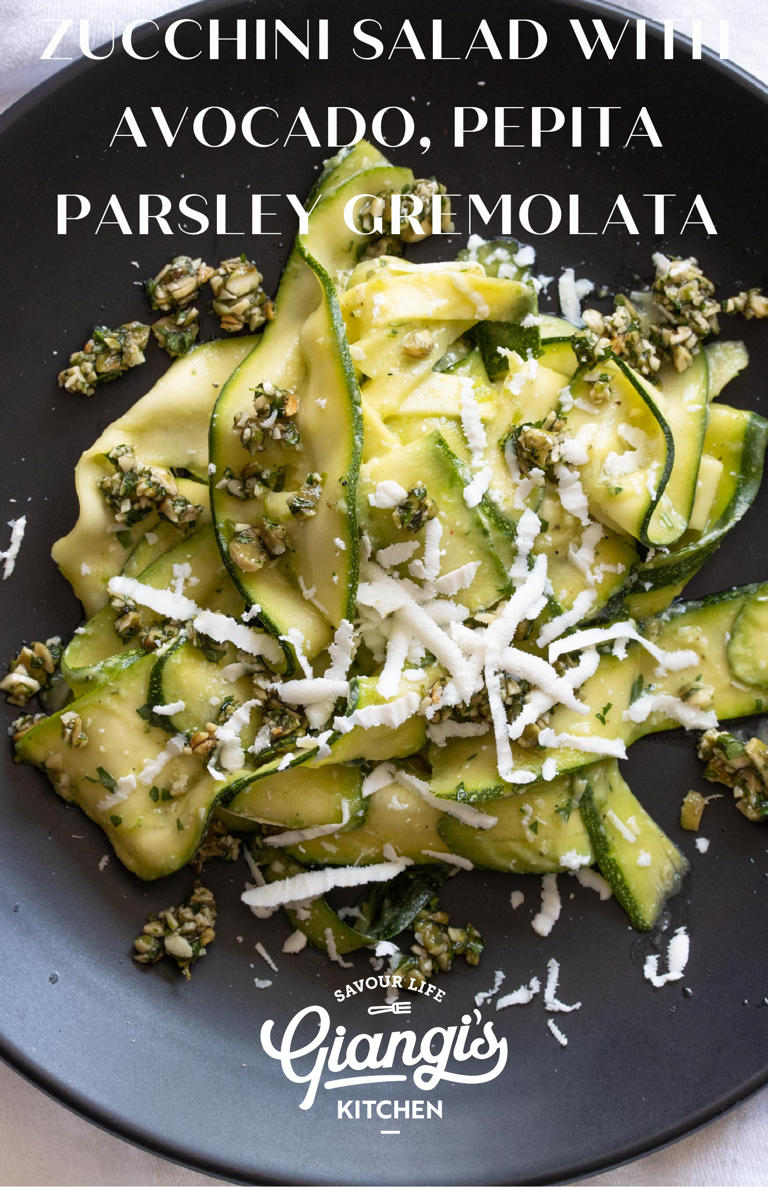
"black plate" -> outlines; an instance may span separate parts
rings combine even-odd
[[[642,977],[643,956],[666,941],[633,933],[619,909],[563,876],[564,915],[546,942],[528,926],[540,883],[478,874],[454,880],[448,897],[458,919],[470,918],[485,932],[489,947],[480,970],[459,969],[442,983],[443,1002],[415,998],[410,1019],[366,1014],[383,995],[365,992],[339,1005],[331,992],[371,970],[363,957],[347,972],[314,955],[283,956],[283,920],[257,921],[238,904],[244,869],[209,867],[221,908],[220,936],[190,985],[163,968],[146,975],[131,964],[128,945],[144,914],[183,895],[189,877],[143,887],[112,860],[103,873],[97,865],[108,847],[96,827],[58,801],[36,771],[14,768],[5,750],[2,803],[2,1052],[14,1066],[92,1120],[165,1155],[214,1173],[248,1181],[539,1182],[579,1175],[637,1156],[697,1126],[753,1091],[768,1077],[768,1014],[764,1010],[767,932],[765,836],[722,800],[708,807],[703,831],[713,842],[703,857],[675,824],[682,792],[700,783],[692,742],[675,736],[638,744],[627,767],[634,789],[690,855],[693,871],[671,909],[671,926],[688,926],[692,950],[684,981],[657,991]],[[244,227],[251,192],[305,194],[324,151],[295,139],[287,149],[202,148],[184,127],[174,149],[109,142],[126,103],[145,119],[151,104],[163,105],[169,117],[218,103],[240,112],[257,103],[279,107],[283,134],[301,102],[317,118],[330,102],[372,111],[393,103],[411,107],[433,146],[423,158],[415,146],[392,154],[424,173],[436,173],[460,194],[524,194],[582,195],[583,231],[601,227],[619,191],[638,214],[639,235],[618,228],[579,238],[562,230],[537,240],[539,268],[556,276],[564,265],[616,289],[647,273],[653,249],[696,254],[723,287],[765,283],[764,230],[766,95],[754,82],[714,61],[692,62],[679,42],[675,61],[663,62],[655,33],[644,63],[622,50],[613,63],[587,66],[575,50],[567,18],[611,11],[553,2],[489,4],[482,10],[498,33],[507,17],[539,18],[551,39],[542,62],[450,61],[414,64],[408,55],[366,63],[352,57],[349,29],[371,6],[212,2],[193,10],[197,20],[283,16],[295,30],[323,15],[332,20],[331,62],[306,62],[287,49],[276,62],[109,61],[77,64],[16,106],[2,121],[4,306],[3,358],[5,519],[24,509],[30,525],[14,577],[3,587],[2,652],[11,655],[19,639],[42,638],[75,626],[79,609],[47,557],[50,545],[76,515],[72,470],[80,449],[146,389],[163,364],[160,358],[88,401],[57,391],[54,373],[98,319],[112,324],[145,314],[137,282],[179,249],[212,259],[253,249],[273,287],[295,224],[285,208],[273,224],[282,234],[253,245],[247,236],[124,236],[113,226],[95,235],[93,222],[56,237],[55,193],[86,193],[98,211],[117,193],[135,230],[137,192],[229,194],[231,231]],[[566,1049],[554,1042],[542,1004],[485,1015],[510,1045],[506,1069],[488,1084],[445,1084],[428,1094],[408,1083],[351,1090],[343,1099],[418,1098],[443,1101],[443,1120],[339,1120],[338,1090],[320,1090],[313,1109],[298,1108],[305,1086],[289,1082],[259,1046],[260,1024],[271,1017],[281,1031],[295,1012],[315,1003],[329,1009],[331,1026],[357,1031],[454,1026],[502,968],[506,990],[545,972],[550,956],[561,961],[561,997],[584,1007],[555,1019],[570,1039]],[[496,149],[480,135],[462,152],[451,146],[450,111],[457,105],[621,105],[613,149],[574,149],[552,135],[541,149]],[[695,584],[699,592],[766,577],[766,493]],[[731,335],[747,337],[754,361],[728,393],[733,402],[764,410],[768,338],[760,324],[736,322]],[[462,54],[480,17],[456,4],[444,8],[447,54]],[[621,147],[643,102],[656,121],[665,146]],[[679,225],[700,190],[718,227],[716,238]],[[388,41],[406,15],[424,36],[431,18],[398,1],[382,17]],[[644,193],[672,193],[668,231],[654,236]],[[275,976],[253,949],[258,939],[278,960]],[[525,906],[513,913],[508,894],[518,884],[526,893]],[[467,235],[466,203],[459,203],[460,240]],[[273,988],[259,992],[253,979],[272,976]]]

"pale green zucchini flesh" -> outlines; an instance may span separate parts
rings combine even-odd
[[[193,471],[207,482],[209,420],[218,393],[232,371],[254,346],[252,336],[201,344],[173,363],[145,397],[109,426],[79,460],[75,470],[75,481],[79,502],[79,517],[72,531],[53,545],[52,556],[90,617],[106,604],[108,579],[121,572],[130,553],[146,532],[156,528],[157,517],[147,517],[118,535],[113,512],[97,488],[98,479],[115,473],[105,454],[120,444],[133,445],[139,462],[169,469],[177,467]],[[197,483],[180,483],[180,491],[195,503],[208,505],[203,488]]]
[[[123,668],[61,711],[77,713],[88,742],[80,747],[69,746],[63,734],[60,712],[44,720],[24,735],[17,746],[17,759],[42,767],[63,799],[74,802],[103,829],[121,862],[143,879],[153,879],[173,873],[191,860],[204,837],[211,813],[219,800],[228,794],[227,782],[217,781],[193,755],[180,751],[161,764],[153,777],[142,776],[149,764],[157,761],[170,743],[168,734],[139,713],[147,704],[150,674],[157,658],[153,655],[125,657]],[[120,797],[119,780],[126,779],[124,797]]]
[[[656,925],[668,899],[679,891],[689,863],[678,848],[653,820],[636,798],[619,772],[618,764],[614,761],[597,763],[584,772],[578,810],[586,826],[598,867],[637,930],[650,930]]]

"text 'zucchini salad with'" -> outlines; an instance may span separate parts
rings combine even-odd
[[[149,393],[107,428],[76,466],[80,518],[52,552],[87,615],[70,640],[29,643],[13,661],[1,685],[15,706],[40,697],[42,712],[25,711],[11,727],[17,759],[43,769],[60,795],[102,827],[123,865],[147,881],[245,849],[251,879],[241,898],[258,916],[284,906],[293,928],[286,952],[311,944],[338,961],[355,949],[371,949],[417,985],[460,955],[476,965],[484,942],[472,925],[452,926],[437,897],[443,879],[472,868],[546,877],[582,871],[613,892],[636,929],[650,930],[686,875],[687,859],[636,799],[618,766],[635,739],[682,726],[696,734],[708,777],[733,787],[738,807],[754,820],[768,816],[768,750],[720,729],[720,722],[761,712],[768,702],[768,581],[686,602],[680,593],[751,504],[760,483],[768,424],[759,415],[713,400],[748,361],[743,343],[715,341],[718,313],[766,316],[768,303],[757,289],[720,301],[695,261],[655,256],[656,278],[648,292],[617,298],[612,314],[580,309],[572,270],[559,281],[564,318],[540,313],[532,250],[508,241],[475,241],[447,263],[407,263],[402,246],[451,221],[445,187],[392,165],[364,141],[328,162],[307,204],[308,220],[292,249],[273,304],[264,296],[257,268],[243,258],[214,268],[180,256],[147,285],[153,307],[166,314],[152,329],[175,360]],[[134,946],[141,964],[171,956],[185,973],[215,937],[216,903],[197,881],[185,903],[150,919]],[[59,382],[84,393],[142,359],[150,328],[132,322],[116,331],[99,328]],[[197,311],[189,306],[208,282],[224,329],[261,332],[194,345]],[[683,806],[683,826],[696,828],[706,799],[692,792]],[[337,911],[325,895],[359,885],[362,899]],[[411,928],[414,945],[391,942]]]

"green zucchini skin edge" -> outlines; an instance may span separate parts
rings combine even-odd
[[[209,430],[209,455],[214,456],[218,424],[231,382],[235,381],[241,370],[248,367],[262,344],[280,323],[281,300],[287,304],[291,295],[291,281],[302,279],[299,274],[306,269],[315,276],[329,309],[331,328],[336,341],[336,350],[349,400],[348,405],[351,421],[353,454],[347,477],[351,497],[346,500],[346,516],[352,544],[357,543],[356,490],[363,442],[362,403],[355,373],[347,345],[343,322],[334,284],[327,272],[307,248],[304,235],[296,237],[280,282],[276,298],[276,316],[267,327],[258,343],[222,388],[213,409]],[[366,172],[392,168],[383,156],[376,164],[363,165],[361,170],[348,172],[343,168],[355,151],[351,150],[332,159],[311,194],[322,197],[323,202],[331,200],[336,192],[332,183],[338,165],[342,166],[341,188]],[[215,474],[209,477],[214,527],[223,562],[231,578],[249,605],[253,603],[253,598],[243,582],[241,573],[229,556],[228,541],[224,525],[216,512],[216,491]],[[296,673],[298,663],[293,646],[280,636],[285,633],[263,607],[257,619],[265,629],[278,639],[285,655],[284,677]],[[356,603],[357,577],[359,558],[356,549],[350,557],[350,580],[346,608],[347,616],[353,616]]]
[[[299,236],[297,240],[297,250],[312,270],[325,293],[336,342],[337,356],[341,364],[347,389],[352,420],[353,454],[351,465],[347,473],[346,515],[350,540],[356,543],[358,532],[357,505],[357,490],[363,447],[363,426],[362,401],[354,366],[350,355],[339,301],[332,279],[318,261],[307,250],[303,237]],[[354,619],[356,607],[359,572],[359,550],[356,546],[353,551],[346,615],[350,621]]]
[[[675,454],[674,437],[671,429],[658,407],[635,377],[633,372],[620,357],[611,353],[610,357],[646,405],[661,429],[665,441],[666,451],[665,463],[656,488],[656,496],[651,501],[641,524],[638,537],[641,543],[651,546],[655,544],[648,534],[651,521],[671,476]]]
[[[673,550],[638,565],[633,572],[631,585],[626,592],[650,592],[689,581],[703,566],[716,551],[723,538],[744,515],[753,503],[762,482],[768,436],[768,421],[753,411],[749,416],[744,437],[741,467],[733,497],[715,524],[697,540],[692,541],[677,552]]]
[[[617,901],[626,913],[635,929],[639,931],[651,931],[658,921],[668,899],[678,893],[689,867],[688,861],[678,848],[635,799],[638,813],[648,818],[656,834],[653,839],[658,841],[666,851],[657,855],[653,868],[665,876],[665,884],[657,888],[658,892],[653,901],[642,902],[633,889],[630,879],[622,868],[622,862],[611,843],[605,826],[603,807],[610,807],[613,777],[626,786],[614,761],[609,763],[599,763],[587,769],[582,779],[574,777],[573,784],[582,783],[583,787],[578,803],[578,810],[584,822],[592,844],[596,865],[612,889]],[[603,783],[602,795],[597,793]]]

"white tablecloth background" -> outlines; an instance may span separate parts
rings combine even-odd
[[[132,1146],[81,1119],[0,1063],[0,1185],[14,1185],[150,1185],[213,1184],[220,1181],[195,1173]],[[768,1088],[710,1126],[672,1146],[622,1168],[581,1181],[585,1185],[708,1187],[763,1187],[768,1181]],[[0,0],[0,111],[53,72],[56,64],[36,60],[56,24],[43,22],[87,16],[99,34],[91,43],[96,44],[110,37],[113,20],[118,30],[128,19],[151,18],[181,6],[173,0],[83,0],[79,5],[67,0]],[[768,4],[760,0],[616,0],[617,5],[657,20],[699,18],[703,21],[704,41],[715,41],[720,16],[729,19],[730,58],[768,83]],[[453,0],[439,10],[444,16]]]

